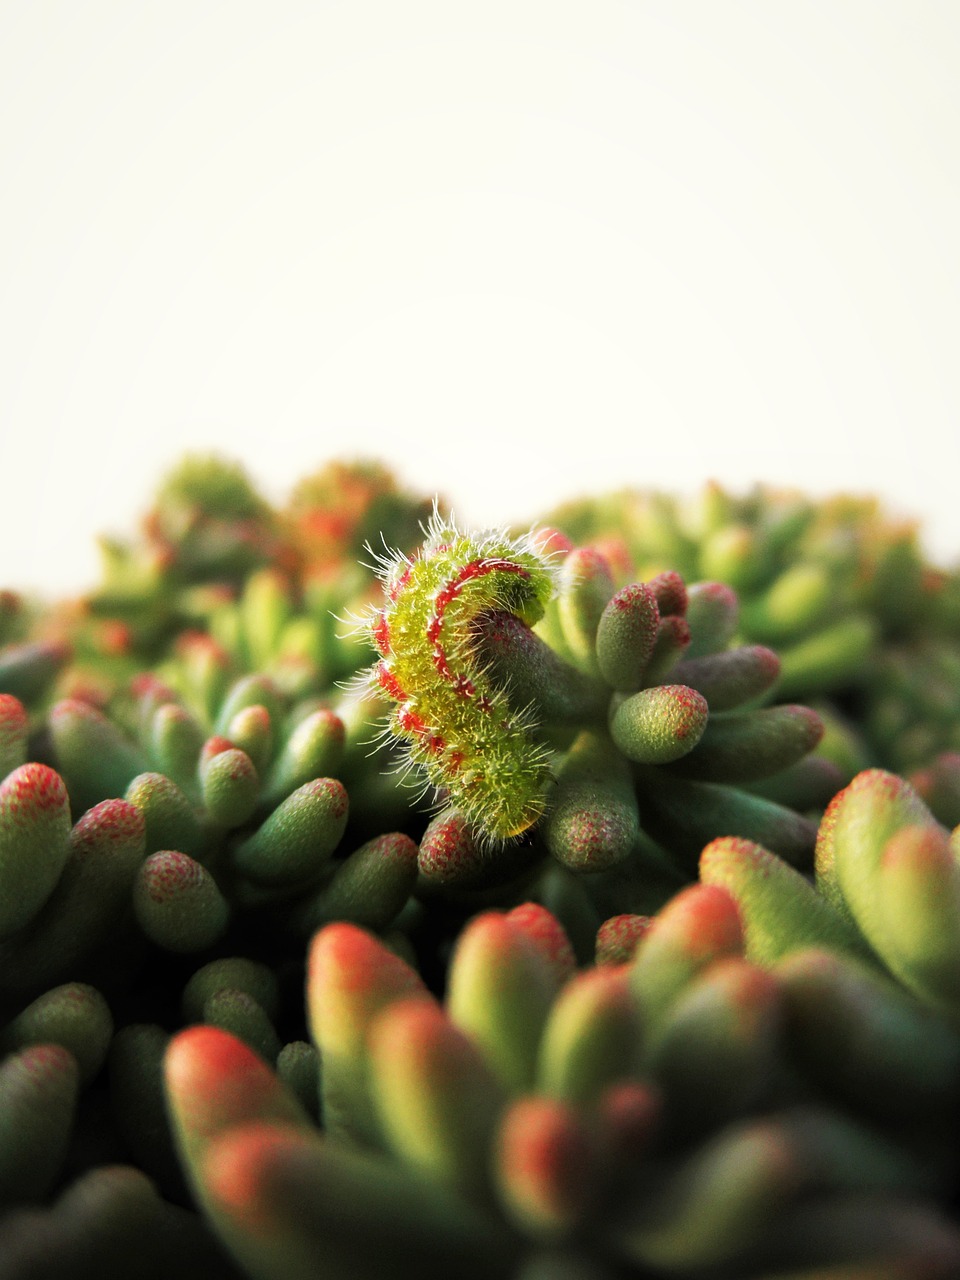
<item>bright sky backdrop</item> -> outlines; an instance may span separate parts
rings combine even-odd
[[[479,524],[531,519],[560,497],[632,484],[692,492],[711,476],[741,488],[759,479],[827,491],[880,491],[898,512],[922,516],[935,555],[960,558],[960,11],[954,0],[486,0],[482,3],[418,0],[0,0],[0,585],[74,593],[97,579],[96,531],[131,529],[161,473],[189,449],[239,458],[274,500],[328,457],[384,457],[413,488],[446,494],[462,517]]]

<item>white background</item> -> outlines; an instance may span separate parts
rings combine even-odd
[[[469,521],[530,520],[558,497],[628,484],[694,491],[710,476],[743,488],[755,479],[884,494],[897,511],[924,517],[928,545],[941,560],[960,556],[960,6],[952,0],[690,1],[437,0],[228,0],[0,0],[0,584],[74,593],[97,578],[96,531],[130,529],[160,475],[186,450],[216,450],[243,461],[271,499],[282,499],[298,477],[332,456],[382,456],[417,490],[443,492]]]

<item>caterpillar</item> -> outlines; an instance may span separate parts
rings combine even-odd
[[[493,610],[509,612],[529,626],[540,618],[555,586],[548,560],[537,550],[530,535],[513,540],[502,530],[468,535],[434,509],[422,548],[410,558],[399,553],[378,558],[377,570],[383,584],[384,601],[365,619],[368,637],[380,658],[365,678],[392,703],[387,734],[403,742],[409,764],[418,767],[440,794],[449,798],[478,833],[500,840],[518,835],[533,825],[545,810],[550,754],[533,737],[534,720],[530,712],[511,707],[505,691],[490,680],[476,654],[474,623],[481,614]]]

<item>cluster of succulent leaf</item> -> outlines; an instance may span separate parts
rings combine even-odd
[[[331,463],[299,483],[283,506],[272,506],[237,464],[214,457],[188,458],[162,481],[138,532],[132,537],[101,537],[102,581],[88,596],[42,607],[7,590],[0,598],[1,687],[30,701],[77,694],[101,706],[107,705],[133,676],[177,655],[196,633],[214,637],[223,651],[220,661],[235,674],[269,673],[283,685],[302,692],[323,693],[367,659],[365,649],[347,644],[333,614],[364,607],[374,583],[363,549],[385,530],[397,548],[415,547],[432,506],[428,500],[402,491],[386,469],[376,464]]]
[[[712,486],[696,503],[631,492],[570,505],[524,535],[462,531],[433,504],[402,492],[379,464],[330,464],[274,508],[234,463],[193,458],[164,481],[137,537],[104,543],[104,583],[86,598],[50,606],[0,591],[0,1280],[111,1274],[264,1278],[441,1276],[868,1280],[960,1274],[960,639],[960,576],[927,565],[914,531],[864,499],[821,502],[761,489],[739,498]]]
[[[890,516],[875,499],[843,497],[817,501],[797,493],[758,486],[749,494],[736,496],[713,484],[692,500],[635,490],[569,504],[548,516],[578,541],[616,547],[646,574],[672,567],[691,580],[718,579],[732,586],[741,598],[741,637],[775,647],[782,661],[780,695],[805,698],[836,697],[854,717],[872,752],[897,771],[919,767],[938,751],[960,751],[960,689],[957,647],[960,642],[960,571],[935,568],[923,556],[917,523]]]

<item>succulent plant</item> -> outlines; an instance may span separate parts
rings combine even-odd
[[[960,577],[926,564],[915,531],[867,500],[816,501],[761,488],[740,499],[713,486],[695,503],[629,492],[568,507],[526,533],[465,531],[374,464],[331,464],[275,510],[231,462],[192,458],[165,480],[137,539],[109,544],[104,584],[87,599],[47,605],[0,591],[0,1280],[114,1274],[252,1277],[428,1275],[749,1280],[960,1275],[956,1122],[960,1100]]]
[[[299,563],[299,574],[308,582],[335,576],[347,565],[362,560],[367,548],[387,545],[411,551],[421,542],[422,528],[432,513],[430,500],[403,491],[388,468],[375,460],[351,462],[333,461],[297,483],[280,515]]]
[[[855,719],[876,765],[903,771],[924,765],[938,752],[958,750],[956,736],[960,715],[957,674],[960,657],[960,571],[935,567],[923,556],[917,523],[891,517],[875,499],[841,496],[825,501],[760,485],[741,497],[713,484],[695,499],[680,500],[664,494],[629,491],[569,504],[547,517],[580,543],[613,544],[646,574],[671,567],[693,580],[715,577],[733,587],[741,597],[740,639],[774,645],[782,660],[777,697],[828,698]]]
[[[837,908],[776,855],[746,841],[722,837],[704,849],[700,879],[670,900],[637,938],[631,958],[577,969],[559,920],[535,904],[475,915],[457,940],[442,998],[429,990],[416,970],[368,932],[343,922],[324,926],[311,942],[307,988],[310,1030],[320,1058],[322,1132],[256,1052],[220,1030],[195,1026],[178,1034],[167,1051],[165,1069],[177,1141],[200,1205],[243,1265],[256,1277],[383,1275],[385,1250],[392,1249],[391,1275],[526,1275],[561,1254],[591,1275],[711,1275],[852,1274],[955,1274],[960,1262],[960,1234],[949,1216],[958,1171],[955,1136],[941,1121],[956,1108],[960,1086],[960,932],[955,900],[960,873],[944,849],[948,837],[903,781],[876,771],[860,775],[838,796],[821,828],[822,875],[841,886]],[[909,921],[878,954],[871,946],[876,915]],[[912,876],[917,887],[905,912],[897,890]]]

